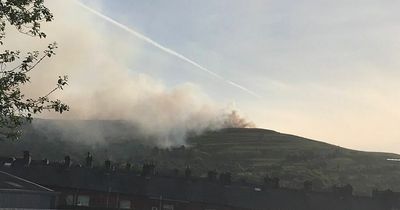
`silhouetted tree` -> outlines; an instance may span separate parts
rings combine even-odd
[[[0,137],[4,137],[14,139],[18,138],[20,134],[20,126],[25,122],[31,122],[33,118],[32,115],[47,110],[52,110],[61,113],[70,110],[68,106],[59,100],[50,100],[49,97],[55,90],[62,89],[67,83],[67,76],[59,77],[54,89],[50,91],[46,95],[36,98],[28,98],[21,92],[20,87],[29,82],[30,80],[28,73],[34,69],[41,61],[54,55],[54,51],[57,47],[56,43],[48,45],[47,49],[42,52],[36,51],[28,52],[23,55],[20,51],[6,50],[0,53]],[[7,26],[11,26],[16,28],[20,32],[27,35],[41,38],[45,38],[46,34],[40,30],[42,21],[48,22],[53,20],[53,15],[44,4],[44,0],[2,0],[0,3],[0,45],[3,45],[3,39],[6,35],[5,31]]]

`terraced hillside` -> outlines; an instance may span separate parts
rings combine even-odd
[[[356,151],[296,136],[279,133],[274,131],[259,129],[226,129],[217,132],[213,132],[190,140],[196,149],[210,156],[210,162],[217,168],[234,171],[237,176],[241,176],[255,181],[266,174],[279,177],[285,186],[296,187],[300,187],[304,180],[312,180],[315,188],[322,189],[335,184],[340,184],[351,183],[358,193],[366,193],[375,188],[383,189],[388,188],[399,190],[400,178],[400,163],[386,160],[389,158],[399,158],[400,156],[395,154],[366,152]]]
[[[217,170],[217,172],[231,172],[234,179],[246,182],[261,182],[266,175],[280,178],[283,186],[300,188],[305,180],[313,181],[313,188],[320,190],[326,189],[335,184],[352,184],[356,192],[360,194],[369,194],[373,188],[383,189],[390,188],[400,192],[400,162],[387,161],[388,158],[400,158],[400,156],[395,154],[366,152],[356,151],[300,137],[263,129],[225,129],[218,131],[208,132],[202,135],[189,138],[186,145],[173,148],[159,148],[154,145],[155,141],[141,138],[135,134],[135,130],[120,121],[83,121],[79,122],[49,121],[45,120],[39,122],[40,126],[27,126],[22,140],[14,142],[8,141],[0,141],[0,156],[18,156],[22,150],[30,150],[34,159],[48,158],[54,160],[62,160],[65,155],[70,155],[75,163],[83,161],[86,153],[90,151],[94,156],[97,164],[101,165],[105,159],[111,159],[122,167],[127,162],[133,163],[138,171],[142,162],[151,161],[156,162],[159,173],[171,173],[182,175],[185,167],[190,165],[194,174],[200,176],[205,176],[209,170]],[[83,134],[82,127],[90,133]],[[100,142],[95,138],[101,138]]]

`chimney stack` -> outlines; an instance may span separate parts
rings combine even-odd
[[[105,159],[104,166],[106,170],[111,170],[111,161],[107,159],[106,161]]]
[[[125,170],[129,171],[133,168],[132,167],[131,163],[127,162],[125,166]]]
[[[221,173],[219,177],[220,181],[222,185],[230,185],[231,183],[231,173],[227,172],[223,173]]]
[[[214,171],[209,171],[208,174],[208,180],[211,181],[215,181],[217,178],[217,173],[214,169]]]
[[[23,151],[23,157],[24,165],[25,167],[29,167],[31,163],[32,159],[29,151]]]
[[[46,158],[42,160],[42,164],[45,166],[49,165],[50,161]]]
[[[71,159],[69,155],[67,155],[66,157],[65,155],[64,162],[64,166],[65,168],[69,168],[71,165]]]
[[[142,170],[142,174],[141,175],[146,177],[150,176],[155,175],[155,164],[153,163],[145,163],[143,166]]]
[[[87,153],[86,162],[86,167],[88,168],[92,168],[93,166],[93,157],[90,152]]]

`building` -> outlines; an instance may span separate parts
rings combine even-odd
[[[56,207],[60,209],[124,209],[147,210],[277,210],[384,210],[400,209],[400,194],[389,191],[375,191],[372,197],[354,196],[352,187],[348,185],[341,187],[334,187],[328,192],[316,192],[312,190],[312,183],[306,181],[303,189],[291,189],[279,187],[279,179],[273,178],[266,179],[264,185],[236,182],[232,181],[230,173],[223,173],[217,176],[216,172],[210,172],[207,177],[192,177],[190,171],[185,171],[185,176],[163,175],[155,175],[155,164],[145,164],[141,172],[133,171],[128,168],[120,169],[113,167],[110,161],[105,161],[104,167],[93,167],[91,163],[84,166],[71,164],[70,159],[66,157],[64,162],[49,163],[49,161],[34,161],[28,166],[24,164],[6,164],[2,170],[19,177],[38,183],[59,193]]]
[[[51,209],[56,207],[56,199],[58,194],[52,190],[35,183],[29,181],[24,179],[10,174],[0,170],[0,208],[19,209]]]

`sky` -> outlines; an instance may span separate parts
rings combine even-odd
[[[204,0],[200,1],[186,0],[151,0],[147,1],[131,0],[80,0],[84,4],[210,70],[222,77],[218,78],[173,55],[169,54],[80,7],[72,1],[59,0],[50,6],[55,15],[65,26],[57,29],[64,37],[50,36],[62,44],[68,33],[73,33],[72,37],[79,49],[79,41],[86,42],[83,37],[94,37],[90,46],[101,46],[108,52],[101,59],[114,59],[109,65],[116,69],[120,65],[127,70],[123,77],[146,75],[154,84],[145,88],[169,91],[188,87],[206,101],[228,109],[235,109],[259,127],[302,136],[357,150],[382,151],[400,153],[400,110],[400,58],[400,14],[398,10],[400,2],[391,0],[340,0],[336,1],[318,0],[254,0],[250,1],[228,0]],[[65,94],[79,94],[79,89],[87,80],[75,78],[75,88],[71,77],[70,91]],[[244,87],[260,97],[231,85],[229,81]],[[97,74],[89,83],[96,83]],[[189,103],[183,108],[193,106]],[[97,52],[88,48],[91,53]]]

